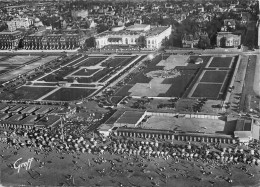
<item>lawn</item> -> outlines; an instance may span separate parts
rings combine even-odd
[[[222,86],[222,84],[211,84],[203,83],[199,83],[196,88],[192,95],[192,97],[199,97],[197,98],[205,97],[211,99],[218,99],[219,93]]]
[[[130,92],[127,92],[134,86],[130,85],[126,85],[122,87],[115,95],[116,96],[129,96],[130,94]]]
[[[11,92],[5,92],[1,94],[0,93],[0,98],[3,100],[35,100],[46,94],[56,88],[54,87],[33,87],[23,86]]]
[[[131,58],[129,57],[114,57],[113,59],[113,57],[109,59],[101,64],[101,66],[106,67],[115,67],[119,65],[123,65],[126,60],[127,62],[127,60]]]
[[[73,76],[89,76],[93,74],[99,70],[101,69],[89,69],[83,68],[85,69],[80,69],[80,70],[73,74]]]
[[[162,97],[181,97],[185,91],[187,87],[188,87],[190,82],[191,82],[195,75],[197,71],[198,70],[180,70],[181,74],[182,75],[174,78],[167,78],[161,83],[164,84],[171,84],[171,86],[164,94],[160,94],[157,96]]]
[[[103,57],[90,57],[79,64],[78,66],[95,66],[96,65],[107,58],[107,56]]]
[[[93,89],[77,88],[61,88],[52,94],[42,100],[47,100],[64,101],[69,101],[78,100],[87,97],[93,93],[97,89]]]
[[[209,66],[210,67],[230,67],[230,65],[232,61],[232,57],[214,57]]]
[[[130,82],[127,83],[133,85],[135,84],[138,83],[148,83],[153,79],[146,76],[141,72],[142,73],[139,73],[132,78]]]
[[[112,96],[111,99],[110,99],[113,104],[117,104],[125,97],[123,96]]]
[[[202,80],[201,78],[200,82],[208,82],[219,83],[223,83],[226,77],[227,73],[227,71],[207,71],[207,69],[203,75]]]
[[[43,81],[43,80],[47,82],[55,82],[62,81],[64,77],[70,74],[76,70],[75,68],[70,66],[65,66],[67,67],[64,67],[56,71],[51,73],[51,74],[45,76],[38,81]]]

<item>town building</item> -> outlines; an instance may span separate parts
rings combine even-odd
[[[193,48],[198,46],[200,40],[205,40],[203,41],[209,40],[208,34],[205,32],[197,32],[193,35],[194,34],[184,34],[182,40],[182,47],[185,48]]]
[[[12,49],[18,46],[19,43],[21,38],[23,37],[23,32],[16,30],[18,31],[8,32],[0,32],[0,49]]]
[[[184,35],[182,39],[182,47],[185,48],[193,48],[198,45],[199,39],[199,38],[191,34],[184,34]]]
[[[235,34],[231,32],[218,32],[217,35],[217,47],[239,47],[237,46],[241,45],[241,35],[239,34]]]
[[[103,48],[104,46],[111,45],[126,45],[139,46],[143,48],[152,49],[156,49],[160,48],[164,39],[169,37],[171,34],[171,26],[153,26],[142,24],[135,24],[137,25],[133,25],[126,28],[124,26],[116,27],[112,28],[111,31],[106,31],[99,34],[95,36],[96,46],[96,48]]]
[[[28,17],[24,18],[14,18],[13,20],[9,21],[6,22],[8,26],[8,28],[10,31],[14,31],[18,29],[18,28],[22,28],[29,29],[30,26],[33,25],[33,20],[28,18]]]
[[[237,28],[236,27],[236,23],[234,19],[225,19],[224,22],[224,26],[229,27],[233,29]]]

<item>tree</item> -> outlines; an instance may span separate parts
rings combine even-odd
[[[99,33],[103,32],[109,29],[109,27],[108,26],[104,24],[100,24],[99,26],[98,24],[97,31]]]
[[[139,47],[144,48],[146,45],[146,41],[144,36],[140,36],[138,39],[139,43],[138,41],[139,45]]]
[[[7,24],[3,23],[0,25],[0,32],[4,31],[4,30],[8,29],[8,28]]]
[[[93,37],[91,37],[87,39],[85,43],[86,43],[86,47],[91,48],[91,47],[95,47],[95,38]]]
[[[23,48],[24,47],[23,40],[24,39],[20,39],[18,44],[18,48]]]
[[[205,49],[209,48],[211,45],[210,46],[210,41],[208,37],[200,37],[200,39],[198,43],[198,48]]]
[[[226,38],[224,37],[223,36],[220,40],[220,47],[222,47],[222,48],[226,47]]]

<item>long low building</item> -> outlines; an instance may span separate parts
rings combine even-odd
[[[259,128],[252,119],[238,119],[225,117],[212,114],[187,114],[155,112],[143,111],[144,112],[136,111],[121,111],[119,110],[108,119],[104,124],[99,127],[98,131],[105,136],[107,136],[112,133],[117,136],[127,136],[134,137],[167,139],[183,141],[202,141],[209,142],[232,143],[245,143],[245,144],[254,139],[259,139]]]
[[[143,48],[150,49],[157,49],[161,47],[164,39],[168,39],[171,34],[172,30],[171,26],[153,26],[141,24],[135,24],[137,25],[133,25],[126,28],[124,26],[112,28],[111,31],[106,31],[99,34],[95,36],[96,46],[96,48],[102,48],[108,45],[126,45],[139,46]]]

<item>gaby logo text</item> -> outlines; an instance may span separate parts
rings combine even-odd
[[[29,170],[31,166],[31,164],[33,160],[33,158],[28,159],[28,161],[26,162],[24,162],[20,164],[17,163],[21,160],[23,159],[21,158],[19,158],[19,159],[15,161],[14,165],[14,169],[17,169],[19,174],[20,168],[24,167],[26,170]]]

